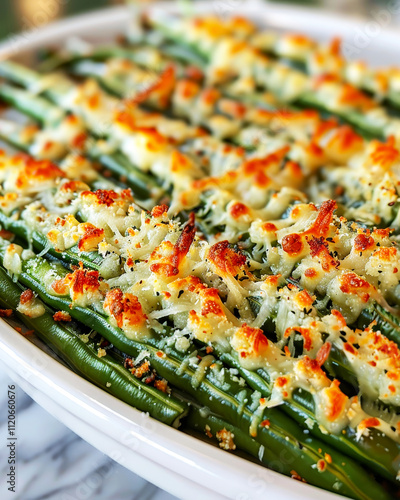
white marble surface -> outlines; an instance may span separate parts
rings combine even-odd
[[[13,383],[0,366],[0,499],[37,500],[165,500],[174,500],[174,497],[142,479],[101,453],[83,440],[45,411],[18,387],[16,389],[17,415],[16,431],[17,441],[17,460],[16,493],[9,492],[6,474],[8,470],[7,459],[8,455],[6,436],[7,414],[7,386]]]

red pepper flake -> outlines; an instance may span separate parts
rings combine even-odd
[[[0,309],[0,317],[9,317],[13,314],[13,310],[11,309]]]
[[[211,432],[211,430],[209,426],[207,424],[205,427],[205,434],[211,439],[213,436]]]
[[[317,353],[316,360],[318,364],[320,367],[325,363],[329,356],[331,349],[331,344],[330,342],[326,342],[318,351]]]

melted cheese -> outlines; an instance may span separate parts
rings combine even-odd
[[[51,129],[22,131],[33,139],[30,150],[42,160],[0,154],[1,210],[23,220],[46,237],[53,248],[61,252],[76,246],[79,252],[98,252],[104,259],[99,272],[80,267],[65,275],[58,275],[54,267],[43,279],[49,293],[69,298],[72,306],[92,307],[103,314],[130,339],[148,339],[153,328],[163,332],[165,319],[173,325],[173,334],[165,342],[186,353],[193,339],[234,355],[246,370],[266,369],[273,389],[269,401],[254,393],[254,416],[250,431],[254,436],[264,409],[291,398],[294,389],[303,388],[313,396],[320,430],[338,433],[349,424],[362,436],[373,426],[390,433],[382,419],[371,420],[355,398],[350,399],[341,391],[339,381],[329,379],[321,368],[333,345],[345,356],[360,385],[360,394],[399,406],[398,348],[373,329],[356,331],[346,325],[356,321],[362,310],[376,301],[388,308],[398,297],[400,266],[397,246],[388,229],[368,230],[336,214],[335,196],[342,198],[347,219],[361,219],[375,225],[398,224],[399,172],[398,121],[388,116],[379,104],[336,75],[346,70],[352,83],[361,84],[367,70],[361,65],[343,65],[335,45],[319,48],[312,40],[293,34],[280,37],[256,32],[253,25],[238,19],[224,22],[214,18],[174,20],[169,28],[210,57],[204,85],[178,74],[178,70],[164,64],[156,49],[148,49],[149,72],[140,65],[115,57],[100,67],[99,76],[118,80],[122,92],[135,88],[123,105],[90,79],[78,86],[67,80],[63,106],[74,113]],[[84,145],[88,130],[106,137],[95,145],[109,152],[119,148],[138,169],[155,176],[171,196],[171,206],[159,205],[148,212],[135,205],[131,192],[112,185],[93,191],[89,187],[99,176],[88,160],[74,153],[57,165],[50,161]],[[362,112],[367,121],[382,126],[385,135],[395,134],[385,142],[365,141],[349,127],[321,118],[314,111],[269,111],[246,103],[243,94],[264,87],[281,101],[289,102],[309,92],[335,113]],[[213,355],[198,359],[193,352],[181,363],[196,368],[192,384],[197,388],[206,374],[217,369]],[[30,257],[17,244],[8,245],[3,264],[13,275],[21,273],[23,260]],[[259,48],[307,62],[313,78],[260,54]],[[196,232],[193,215],[185,226],[167,215],[195,208],[207,238]],[[35,317],[44,307],[33,297],[20,303],[19,311]],[[334,304],[330,314],[321,315],[313,293]],[[278,342],[268,340],[262,330],[267,320],[274,324]],[[384,77],[370,80],[377,92],[384,93]],[[174,113],[188,121],[170,118],[159,112],[171,105]],[[252,148],[251,152],[223,141],[226,137]],[[228,88],[237,97],[226,97],[221,88],[233,78]],[[296,278],[303,290],[284,279]],[[146,111],[142,103],[157,108],[157,112]],[[392,87],[396,88],[398,77],[393,72]],[[334,75],[320,77],[328,71]]]

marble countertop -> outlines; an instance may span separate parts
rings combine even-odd
[[[0,500],[92,500],[176,500],[174,497],[134,474],[94,448],[75,434],[49,414],[20,389],[16,386],[17,421],[16,432],[18,442],[17,457],[16,493],[9,492],[6,475],[8,452],[6,442],[7,410],[7,386],[14,383],[0,367]]]

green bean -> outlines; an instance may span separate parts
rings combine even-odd
[[[289,459],[287,462],[281,452],[275,449],[268,448],[256,440],[251,438],[240,430],[239,428],[234,426],[217,416],[209,413],[203,409],[192,406],[191,411],[184,425],[189,428],[209,437],[209,439],[218,439],[221,447],[225,444],[222,441],[226,431],[229,431],[232,442],[237,449],[244,451],[253,457],[259,460],[269,468],[286,474],[299,479],[301,478],[298,472],[297,461],[292,463]]]
[[[25,323],[28,328],[34,329],[38,336],[48,345],[70,366],[78,373],[88,380],[119,399],[142,411],[147,412],[156,419],[169,425],[179,426],[180,420],[187,412],[187,405],[181,401],[154,388],[140,381],[119,364],[109,355],[99,357],[95,344],[91,342],[86,343],[78,336],[70,331],[61,324],[55,321],[51,312],[48,310],[37,318],[31,318],[16,311],[17,317]],[[23,288],[13,282],[4,269],[0,267],[0,302],[3,307],[15,310],[18,306]]]
[[[376,429],[370,429],[368,436],[358,436],[355,430],[347,426],[341,434],[334,434],[321,431],[315,416],[314,400],[312,394],[303,389],[296,389],[290,399],[281,403],[280,409],[297,421],[303,428],[308,429],[311,435],[334,447],[387,479],[395,483],[400,465],[400,444]],[[251,388],[260,392],[262,396],[268,398],[271,393],[270,378],[268,372],[263,368],[253,371],[244,369],[235,355],[228,353],[221,353],[219,358],[228,365],[238,370],[239,374],[243,377]]]
[[[11,217],[8,217],[0,211],[0,223],[3,228],[12,232],[27,242],[32,244],[33,248],[38,251],[48,253],[53,256],[68,263],[77,264],[81,262],[87,267],[97,270],[100,270],[103,259],[97,252],[88,252],[80,251],[77,244],[62,252],[56,251],[50,244],[46,237],[46,236],[35,230],[32,231],[23,219],[16,220]]]
[[[184,358],[171,347],[164,351],[159,349],[160,341],[158,334],[144,342],[130,341],[120,329],[111,325],[105,317],[89,307],[83,308],[78,306],[70,307],[70,299],[51,295],[45,286],[46,276],[51,270],[54,278],[63,276],[64,269],[41,258],[37,257],[23,262],[23,272],[17,277],[21,283],[35,291],[48,306],[68,312],[77,320],[94,329],[121,351],[131,356],[136,356],[146,349],[152,367],[173,386],[189,394],[201,404],[210,408],[214,413],[222,415],[233,425],[237,426],[243,431],[257,436],[256,439],[266,448],[278,450],[285,449],[291,464],[296,463],[296,472],[307,480],[332,491],[337,491],[354,498],[367,499],[372,491],[378,489],[383,498],[388,497],[379,485],[370,479],[363,469],[349,458],[320,441],[313,438],[307,438],[300,427],[276,408],[262,410],[260,414],[254,413],[250,401],[254,396],[251,390],[235,382],[220,362],[214,361],[212,369],[205,370],[205,375],[190,366],[188,358]],[[326,452],[332,459],[331,464],[325,461]],[[371,483],[371,488],[364,489],[367,480]],[[325,468],[323,473],[318,472],[318,466]],[[268,419],[268,426],[261,425]]]
[[[144,172],[131,163],[128,159],[122,152],[118,151],[107,153],[102,152],[96,145],[89,142],[87,146],[88,150],[86,154],[92,161],[98,161],[118,178],[123,180],[132,190],[136,197],[141,200],[145,200],[149,198],[160,198],[164,193],[160,185],[154,177]],[[0,98],[34,119],[44,126],[50,126],[58,124],[66,115],[67,111],[52,103],[46,99],[40,96],[34,96],[28,91],[16,88],[6,84],[0,84]],[[15,135],[2,134],[0,133],[0,137],[15,147],[24,151],[29,151],[30,144]],[[95,131],[91,129],[91,133],[95,135]]]

